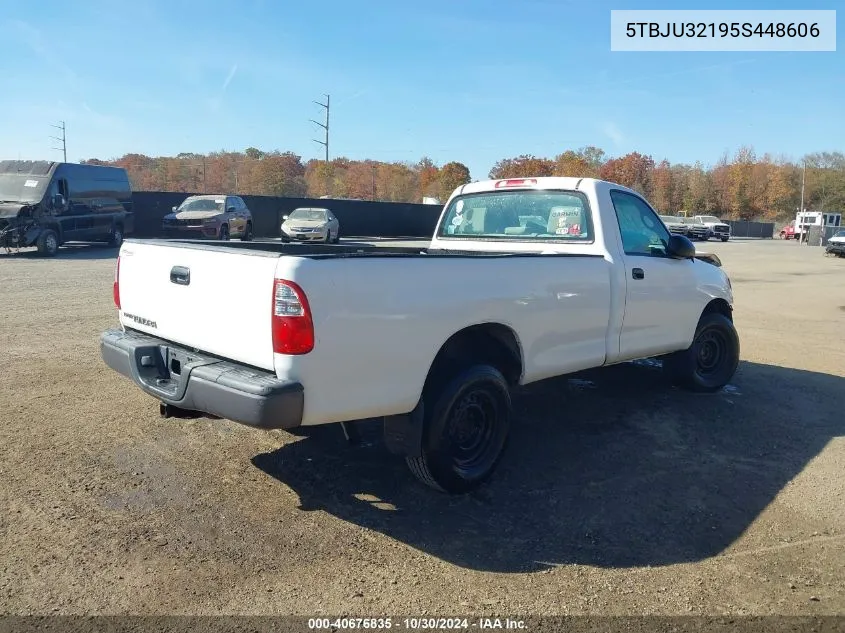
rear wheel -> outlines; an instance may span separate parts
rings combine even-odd
[[[727,237],[722,237],[721,240],[723,242],[727,242],[729,238]]]
[[[501,372],[492,366],[479,364],[460,371],[450,379],[427,386],[424,401],[422,456],[406,458],[409,468],[420,481],[437,490],[452,494],[466,493],[476,488],[490,476],[497,465],[505,447],[510,427],[511,401],[507,383]]]
[[[57,254],[59,244],[56,232],[51,229],[44,229],[38,237],[36,244],[38,253],[43,256],[51,257]]]
[[[739,339],[733,324],[727,317],[719,313],[712,312],[701,315],[692,344],[688,349],[664,357],[663,368],[670,380],[674,383],[696,392],[714,392],[725,386],[732,378],[738,366],[740,351]]]
[[[245,228],[244,233],[241,238],[242,241],[248,241],[252,240],[253,234],[253,230],[252,223],[248,221]]]

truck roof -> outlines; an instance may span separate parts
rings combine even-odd
[[[4,160],[0,162],[0,173],[5,174],[23,174],[43,176],[49,175],[59,163],[48,161],[14,160]]]
[[[464,194],[498,190],[504,187],[506,182],[513,187],[524,187],[536,189],[563,189],[574,190],[585,185],[593,185],[604,182],[618,186],[614,183],[593,178],[587,178],[544,176],[540,177],[510,178],[482,180],[463,185],[457,193]]]

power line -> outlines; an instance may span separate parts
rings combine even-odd
[[[61,149],[55,147],[51,149],[58,151],[63,151],[63,162],[67,162],[66,141],[65,126],[65,122],[61,120],[61,125],[51,125],[55,128],[61,130],[62,134],[61,138],[53,136],[49,137],[62,143]]]

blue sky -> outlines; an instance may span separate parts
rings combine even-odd
[[[81,0],[74,2],[7,3],[0,17],[5,100],[0,125],[0,158],[55,158],[52,124],[66,120],[69,160],[117,157],[129,152],[157,155],[255,148],[293,150],[305,159],[322,156],[322,147],[311,141],[323,132],[307,119],[321,119],[323,112],[313,101],[331,93],[331,156],[415,161],[426,154],[440,164],[455,159],[469,165],[473,178],[485,178],[495,160],[525,153],[552,157],[565,149],[593,144],[616,156],[634,150],[675,161],[714,163],[722,153],[750,143],[756,151],[796,158],[807,152],[845,149],[845,50],[839,36],[836,53],[625,53],[609,51],[610,9],[735,8],[732,3],[645,2],[569,0],[428,0],[424,3],[391,0],[295,2],[264,0],[236,2]],[[744,1],[744,9],[802,8],[803,2]],[[812,9],[838,8],[835,2],[814,2]]]

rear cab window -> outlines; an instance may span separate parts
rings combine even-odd
[[[438,227],[436,237],[443,240],[453,240],[576,243],[590,244],[594,242],[593,220],[587,198],[582,192],[558,190],[521,190],[471,193],[452,199]]]

